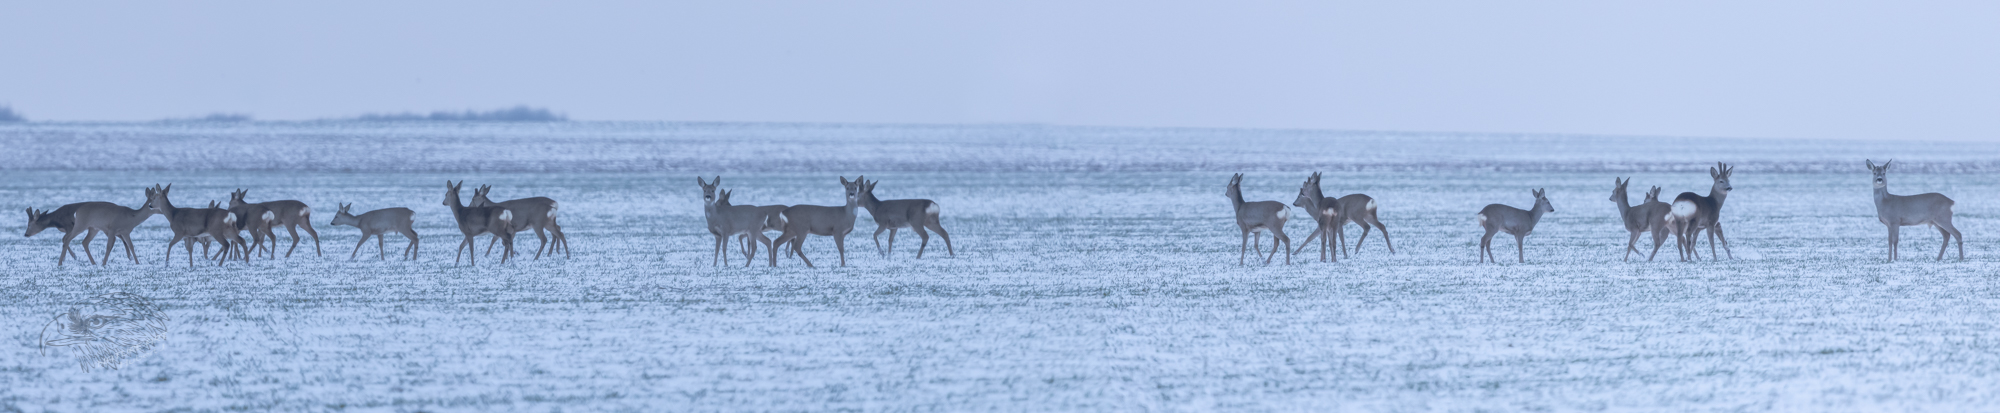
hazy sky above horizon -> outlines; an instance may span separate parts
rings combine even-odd
[[[0,102],[35,120],[146,120],[231,112],[278,120],[342,117],[374,112],[489,109],[520,104],[550,108],[580,120],[622,120],[996,123],[1941,140],[2000,140],[2000,2],[1665,1],[1395,1],[1015,1],[978,3],[914,1],[530,2],[448,0],[424,2],[351,1],[310,4],[239,1],[146,2],[0,1]]]

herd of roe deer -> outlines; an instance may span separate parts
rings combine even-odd
[[[233,191],[226,209],[212,200],[206,208],[179,208],[168,199],[172,185],[145,188],[145,203],[137,210],[108,202],[76,202],[50,210],[28,209],[27,237],[51,227],[64,233],[58,266],[74,255],[70,242],[82,233],[85,256],[92,264],[108,265],[112,248],[121,240],[132,263],[139,263],[129,233],[153,215],[165,215],[173,235],[166,247],[168,263],[175,243],[184,245],[190,266],[194,265],[193,243],[203,243],[202,256],[218,263],[260,255],[276,259],[277,227],[284,227],[291,235],[288,258],[302,242],[297,230],[303,228],[313,240],[315,255],[320,254],[318,235],[311,223],[312,208],[293,199],[249,204],[246,190]],[[839,179],[844,191],[844,205],[733,205],[718,175],[712,182],[698,177],[707,227],[716,242],[711,265],[727,260],[729,238],[735,238],[749,267],[759,247],[768,250],[768,264],[775,267],[780,247],[810,266],[802,246],[809,235],[831,236],[845,267],[845,238],[854,228],[858,208],[867,210],[877,224],[874,238],[878,254],[889,255],[899,230],[908,228],[922,240],[916,255],[921,259],[933,231],[944,241],[948,254],[956,256],[948,233],[941,225],[939,203],[926,199],[880,200],[873,193],[878,181]],[[1388,251],[1396,253],[1387,228],[1378,217],[1376,200],[1362,193],[1330,198],[1322,193],[1317,171],[1306,178],[1293,204],[1313,218],[1315,227],[1296,250],[1284,230],[1291,209],[1279,201],[1245,201],[1241,192],[1242,174],[1232,176],[1226,189],[1240,232],[1239,265],[1245,265],[1248,252],[1256,251],[1269,265],[1281,249],[1286,251],[1286,264],[1316,238],[1320,240],[1320,261],[1337,261],[1348,252],[1344,228],[1349,222],[1359,225],[1363,234],[1352,246],[1357,254],[1371,231],[1379,231]],[[1652,187],[1639,205],[1631,205],[1626,194],[1630,179],[1616,179],[1611,197],[1630,236],[1624,251],[1626,261],[1636,251],[1652,261],[1667,237],[1673,236],[1681,261],[1700,260],[1696,247],[1700,234],[1708,233],[1711,259],[1719,259],[1718,250],[1733,259],[1720,217],[1721,209],[1731,189],[1732,166],[1720,162],[1709,170],[1713,183],[1707,196],[1685,191],[1669,202],[1660,201],[1660,187]],[[464,237],[453,259],[456,265],[462,257],[476,265],[476,236],[492,234],[486,253],[490,254],[496,242],[503,246],[502,263],[514,254],[514,233],[533,229],[540,242],[534,257],[571,252],[553,199],[538,196],[495,203],[487,198],[491,186],[478,187],[469,206],[459,199],[463,182],[448,182],[444,199]],[[1936,192],[1906,196],[1888,194],[1886,176],[1890,163],[1876,165],[1869,159],[1878,220],[1888,228],[1888,260],[1898,259],[1899,227],[1925,225],[1937,229],[1944,238],[1937,259],[1941,260],[1956,237],[1960,259],[1964,259],[1963,237],[1951,222],[1953,200]],[[1479,263],[1498,262],[1492,251],[1493,236],[1503,232],[1516,238],[1517,262],[1525,262],[1524,241],[1544,215],[1555,211],[1543,189],[1533,189],[1534,205],[1526,210],[1502,204],[1487,205],[1474,216],[1483,233],[1478,245]],[[371,235],[378,241],[378,259],[386,259],[384,234],[395,232],[409,240],[400,258],[415,260],[419,243],[409,208],[386,208],[354,215],[349,204],[342,204],[329,224],[355,226],[363,235],[349,256],[353,259]],[[108,236],[101,261],[93,255],[89,244],[100,232]],[[1650,254],[1636,248],[1638,239],[1649,232],[1654,243]],[[1264,253],[1258,232],[1269,233],[1274,243],[1269,253]],[[879,237],[884,230],[891,234],[885,249]],[[210,241],[221,244],[219,252],[209,255]]]

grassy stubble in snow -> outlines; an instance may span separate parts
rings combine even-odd
[[[923,261],[912,260],[916,238],[905,231],[891,260],[875,255],[865,212],[848,244],[850,267],[840,269],[830,238],[812,237],[807,249],[821,269],[782,259],[779,267],[713,268],[693,177],[683,173],[445,174],[182,172],[8,172],[0,196],[47,208],[65,202],[103,199],[137,206],[143,186],[173,181],[177,204],[195,205],[247,187],[253,199],[300,199],[314,206],[327,257],[304,256],[188,269],[179,250],[171,266],[160,262],[167,231],[157,216],[134,235],[144,265],[54,266],[55,234],[0,238],[6,347],[0,350],[0,405],[28,411],[124,408],[218,410],[247,408],[453,410],[861,409],[872,410],[1062,409],[1645,410],[1938,410],[1993,405],[2000,339],[1994,335],[1994,175],[1891,174],[1898,193],[1940,191],[1958,198],[1957,221],[1968,238],[1966,262],[1934,262],[1935,231],[1906,227],[1905,262],[1882,263],[1884,231],[1873,219],[1865,173],[1739,173],[1724,213],[1737,259],[1719,262],[1618,262],[1625,235],[1608,200],[1613,173],[1536,172],[1328,173],[1326,191],[1377,196],[1399,254],[1388,255],[1375,233],[1360,254],[1336,264],[1314,262],[1309,248],[1288,265],[1236,267],[1237,238],[1222,191],[1227,173],[1123,172],[871,173],[883,198],[924,197],[939,200],[959,253],[950,259],[936,238]],[[495,185],[498,199],[537,195],[559,198],[575,257],[453,267],[448,255],[460,238],[440,203],[445,179]],[[58,310],[111,290],[152,297],[173,319],[166,344],[121,370],[84,373],[66,356],[37,354],[39,326]],[[1556,209],[1529,239],[1527,264],[1475,265],[1473,212],[1489,202],[1525,206],[1538,186],[1548,188]],[[392,261],[401,239],[389,237],[391,261],[347,260],[357,232],[325,225],[336,202],[353,202],[357,211],[402,205],[416,210],[424,257],[416,263]],[[837,173],[737,173],[724,176],[738,203],[831,204],[838,199]],[[1307,171],[1249,174],[1245,196],[1289,202]],[[1706,191],[1705,173],[1637,173],[1633,186]],[[1297,213],[1288,231],[1302,242],[1310,225]],[[1513,243],[1503,238],[1495,253],[1511,259]]]

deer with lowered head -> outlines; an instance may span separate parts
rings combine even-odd
[[[861,207],[867,210],[878,225],[874,235],[879,253],[885,257],[889,256],[892,251],[897,232],[901,228],[909,228],[920,237],[920,247],[915,258],[920,259],[928,243],[929,236],[926,230],[935,231],[945,243],[949,254],[956,257],[948,233],[941,227],[939,203],[926,199],[910,199],[880,200],[872,193],[879,181],[864,181],[861,186],[859,203]],[[880,236],[885,229],[890,232],[888,250],[881,249]]]
[[[1729,250],[1728,243],[1719,220],[1721,209],[1729,193],[1733,188],[1730,182],[1734,167],[1718,162],[1717,166],[1709,168],[1713,183],[1709,196],[1702,196],[1692,192],[1684,192],[1678,195],[1670,206],[1670,219],[1676,227],[1672,231],[1685,235],[1685,239],[1680,242],[1684,257],[1691,257],[1698,260],[1699,256],[1696,246],[1700,235],[1705,229],[1709,233],[1712,260],[1721,258],[1716,252],[1717,239],[1720,238],[1723,252],[1733,259],[1733,252]]]
[[[1517,245],[1517,261],[1525,264],[1524,240],[1533,230],[1543,215],[1555,211],[1542,188],[1531,191],[1535,197],[1535,202],[1529,211],[1501,204],[1491,204],[1483,208],[1476,216],[1478,225],[1485,231],[1479,246],[1481,263],[1491,261],[1497,264],[1497,258],[1494,258],[1491,249],[1492,239],[1496,233],[1504,232],[1515,237]]]
[[[108,202],[81,202],[63,205],[52,211],[48,210],[38,210],[31,207],[26,209],[28,220],[24,237],[31,237],[48,228],[53,228],[65,234],[59,250],[59,266],[63,264],[66,258],[75,258],[76,254],[70,247],[73,234],[80,231],[75,231],[74,216],[77,210],[87,205],[101,204],[106,205],[115,205]],[[86,256],[90,256],[89,243],[95,236],[96,232],[89,232],[85,237],[83,248]]]
[[[409,242],[400,258],[415,260],[419,245],[419,238],[412,228],[413,220],[413,211],[407,208],[396,207],[369,211],[357,216],[350,213],[351,204],[341,204],[330,224],[351,226],[359,229],[362,235],[350,256],[350,261],[356,257],[359,250],[372,235],[378,242],[378,260],[386,260],[384,233],[395,232],[405,237]]]
[[[1283,203],[1275,201],[1244,201],[1240,187],[1244,174],[1234,174],[1225,190],[1225,196],[1230,199],[1241,234],[1241,244],[1239,250],[1239,265],[1245,265],[1244,258],[1254,232],[1261,231],[1270,232],[1274,240],[1274,250],[1266,257],[1265,264],[1270,264],[1276,253],[1281,249],[1287,252],[1287,266],[1293,257],[1290,252],[1291,244],[1288,237],[1284,232],[1284,226],[1289,218],[1289,210]],[[1282,241],[1283,247],[1278,246]]]
[[[1888,228],[1888,255],[1890,262],[1899,258],[1900,226],[1928,225],[1939,231],[1944,238],[1937,259],[1942,260],[1953,239],[1957,238],[1959,259],[1964,260],[1963,239],[1962,234],[1952,223],[1954,201],[1940,193],[1927,193],[1907,196],[1890,194],[1887,189],[1886,174],[1893,160],[1876,167],[1870,159],[1865,161],[1873,176],[1873,199],[1879,221]]]
[[[463,182],[454,183],[447,180],[447,190],[443,204],[451,209],[454,220],[464,237],[455,254],[454,265],[458,264],[460,254],[464,254],[471,265],[476,265],[477,249],[474,240],[476,236],[490,233],[500,238],[504,249],[501,263],[505,263],[514,254],[513,241],[515,232],[512,227],[513,215],[506,209],[498,206],[476,207],[464,205],[460,198]]]

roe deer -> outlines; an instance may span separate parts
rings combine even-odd
[[[802,247],[803,243],[809,235],[833,236],[841,261],[841,266],[845,266],[844,238],[852,231],[860,196],[862,177],[850,182],[843,177],[839,179],[844,191],[845,205],[836,207],[810,205],[798,205],[787,208],[781,214],[784,220],[785,229],[778,239],[774,240],[771,247],[770,265],[774,267],[776,262],[777,246],[789,244],[793,254],[803,261],[810,268],[814,266],[804,254]]]
[[[152,216],[156,212],[146,203],[137,209],[129,208],[109,203],[88,203],[75,210],[73,228],[90,231],[93,235],[100,230],[107,235],[106,252],[100,265],[108,265],[110,255],[116,241],[122,241],[127,252],[128,258],[135,264],[139,264],[130,236],[132,230]],[[152,190],[147,188],[147,194],[151,194]]]
[[[148,206],[158,213],[166,217],[170,228],[174,235],[167,246],[166,255],[162,262],[170,263],[171,247],[177,243],[183,244],[189,257],[189,264],[192,269],[194,252],[192,246],[197,240],[214,239],[221,242],[224,252],[230,248],[229,237],[235,234],[236,217],[225,210],[210,208],[177,208],[170,202],[171,184],[164,187],[157,185],[149,193]],[[226,254],[218,253],[217,256],[226,259]],[[219,258],[218,266],[223,262]],[[208,252],[204,251],[204,258]]]
[[[1239,265],[1245,265],[1244,260],[1252,233],[1258,231],[1266,231],[1272,234],[1274,241],[1274,250],[1266,257],[1265,264],[1269,264],[1281,248],[1287,252],[1287,266],[1293,257],[1290,251],[1291,245],[1288,237],[1282,229],[1289,218],[1289,209],[1282,203],[1275,201],[1266,201],[1244,202],[1240,187],[1243,175],[1239,173],[1232,177],[1225,191],[1225,196],[1230,199],[1241,234],[1242,241],[1239,250]],[[1279,247],[1279,242],[1283,242],[1283,248]]]
[[[1377,212],[1377,204],[1373,198],[1363,194],[1351,194],[1339,198],[1338,201],[1342,208],[1341,215],[1344,220],[1336,230],[1344,232],[1345,222],[1351,222],[1363,229],[1363,233],[1354,244],[1354,252],[1358,253],[1365,241],[1371,225],[1382,233],[1381,237],[1391,254],[1396,253],[1385,225],[1380,222]],[[1344,233],[1341,238],[1345,242]]]
[[[1663,188],[1653,185],[1647,192],[1641,205],[1634,207],[1645,218],[1648,229],[1652,234],[1653,248],[1648,257],[1648,262],[1653,261],[1668,235],[1681,236],[1672,230],[1673,224],[1668,220],[1670,216],[1671,204],[1659,201],[1659,194]],[[1675,241],[1679,243],[1679,237]]]
[[[1317,225],[1314,230],[1305,241],[1291,252],[1295,253],[1311,245],[1314,239],[1320,239],[1320,260],[1325,263],[1331,254],[1333,262],[1338,262],[1340,251],[1329,244],[1341,243],[1344,248],[1344,240],[1337,240],[1340,236],[1337,225],[1342,224],[1338,199],[1324,197],[1320,187],[1321,174],[1314,171],[1300,188],[1300,193],[1293,204],[1312,216]]]
[[[766,247],[775,248],[771,239],[764,234],[770,219],[769,213],[756,206],[738,206],[729,204],[732,191],[722,190],[714,204],[714,214],[722,224],[719,230],[723,238],[735,236],[744,238],[747,245],[744,254],[746,262],[745,266],[749,267],[754,261],[754,250],[760,244]],[[723,250],[724,258],[726,260],[726,249]]]
[[[220,243],[220,248],[217,254],[209,258],[218,259],[218,266],[231,257],[242,257],[247,264],[250,253],[250,244],[242,239],[241,233],[248,221],[242,214],[223,208],[218,202],[211,200],[206,209],[212,214],[218,214],[219,218],[211,217],[209,235]]]
[[[926,230],[935,231],[944,241],[950,255],[955,257],[955,251],[950,242],[949,235],[941,226],[939,204],[929,199],[912,199],[880,200],[872,193],[879,181],[865,182],[861,184],[859,204],[864,207],[879,226],[874,235],[879,254],[887,258],[892,252],[898,228],[910,228],[921,238],[920,247],[916,257],[920,259],[927,246],[929,236]],[[888,230],[891,236],[886,251],[881,245],[879,236],[884,230]]]
[[[714,182],[707,182],[697,175],[697,181],[703,193],[704,216],[708,230],[715,239],[715,248],[712,254],[712,266],[719,265],[725,246],[726,238],[722,233],[724,224],[717,215],[716,202],[719,196],[718,191],[721,176],[716,176]]]
[[[1889,261],[1895,261],[1899,256],[1900,226],[1929,225],[1940,232],[1944,240],[1937,259],[1942,260],[1953,239],[1958,238],[1959,260],[1964,260],[1963,239],[1961,233],[1952,223],[1954,201],[1940,193],[1928,193],[1906,196],[1889,194],[1887,188],[1886,173],[1893,161],[1886,162],[1878,167],[1869,160],[1865,160],[1873,176],[1873,199],[1877,212],[1878,220],[1888,228]]]
[[[472,266],[476,264],[477,249],[474,240],[477,235],[490,233],[500,238],[504,248],[502,259],[503,265],[514,252],[513,244],[512,213],[501,207],[475,207],[465,206],[461,201],[459,195],[464,181],[456,183],[447,180],[447,191],[442,205],[450,207],[454,220],[464,237],[454,256],[454,266],[459,262],[460,254],[464,254]]]
[[[1525,264],[1524,238],[1530,234],[1543,215],[1554,211],[1552,205],[1546,197],[1544,189],[1536,189],[1532,191],[1536,201],[1531,209],[1526,211],[1502,204],[1492,204],[1485,207],[1477,214],[1477,222],[1484,231],[1480,244],[1480,263],[1491,261],[1497,263],[1491,251],[1492,237],[1499,232],[1504,232],[1514,236],[1517,242],[1517,261]]]
[[[275,219],[275,214],[263,205],[247,203],[243,200],[248,191],[239,188],[231,192],[228,210],[236,215],[242,227],[250,233],[252,239],[249,250],[254,254],[261,249],[270,253],[275,260],[275,250],[276,238],[271,229],[271,225]],[[265,247],[264,242],[267,237],[271,240],[271,245]]]
[[[412,228],[413,220],[413,211],[407,208],[396,207],[370,211],[357,216],[350,213],[351,204],[341,204],[330,224],[353,226],[360,230],[362,235],[350,256],[351,261],[358,255],[358,251],[370,236],[374,236],[378,242],[378,260],[386,260],[384,233],[395,232],[404,236],[409,242],[400,258],[415,260],[419,248],[419,238]]]
[[[239,189],[231,197],[230,205],[232,209],[242,205],[253,205],[271,214],[257,214],[252,216],[259,218],[258,222],[246,224],[246,228],[262,227],[265,238],[271,238],[272,254],[274,259],[276,239],[274,229],[280,225],[288,229],[292,243],[286,254],[287,259],[296,249],[301,239],[298,233],[298,228],[303,227],[314,242],[314,251],[316,256],[322,256],[320,249],[320,241],[310,219],[312,211],[305,203],[294,200],[283,200],[249,204],[244,201],[247,191]]]
[[[512,226],[516,232],[532,229],[540,242],[534,259],[538,260],[546,247],[549,256],[553,256],[557,249],[563,250],[565,257],[569,257],[568,246],[565,236],[557,222],[558,203],[554,200],[544,197],[534,197],[511,200],[497,203],[490,200],[487,195],[493,188],[489,185],[483,185],[475,190],[475,195],[469,206],[482,207],[496,206],[506,208],[515,218]],[[489,244],[486,253],[490,254],[494,242],[498,240],[497,235]]]
[[[68,258],[75,258],[75,253],[70,247],[75,232],[74,215],[78,209],[87,205],[101,204],[106,205],[115,205],[108,202],[81,202],[63,205],[52,211],[27,208],[28,222],[24,237],[31,237],[48,228],[54,228],[65,234],[59,250],[59,267]],[[95,235],[94,231],[85,236],[83,247],[87,257],[92,255],[89,249],[89,242]]]
[[[1734,168],[1719,161],[1717,167],[1711,167],[1710,172],[1713,182],[1709,196],[1701,196],[1691,192],[1684,192],[1678,195],[1672,203],[1670,213],[1678,227],[1674,231],[1685,235],[1685,239],[1682,243],[1687,256],[1700,259],[1695,247],[1703,230],[1708,230],[1712,259],[1721,259],[1715,252],[1716,240],[1720,237],[1723,252],[1729,254],[1729,258],[1733,259],[1733,252],[1729,251],[1728,244],[1719,221],[1719,213],[1729,192],[1734,188],[1729,183]]]
[[[1614,177],[1614,190],[1609,200],[1615,203],[1620,214],[1622,222],[1629,233],[1628,244],[1625,250],[1623,261],[1629,261],[1630,255],[1635,252],[1645,255],[1634,246],[1642,233],[1652,232],[1654,240],[1655,255],[1664,238],[1666,231],[1662,223],[1664,216],[1669,212],[1666,204],[1657,201],[1658,186],[1647,193],[1646,201],[1637,207],[1629,205],[1627,190],[1630,181],[1629,177],[1622,181]]]

